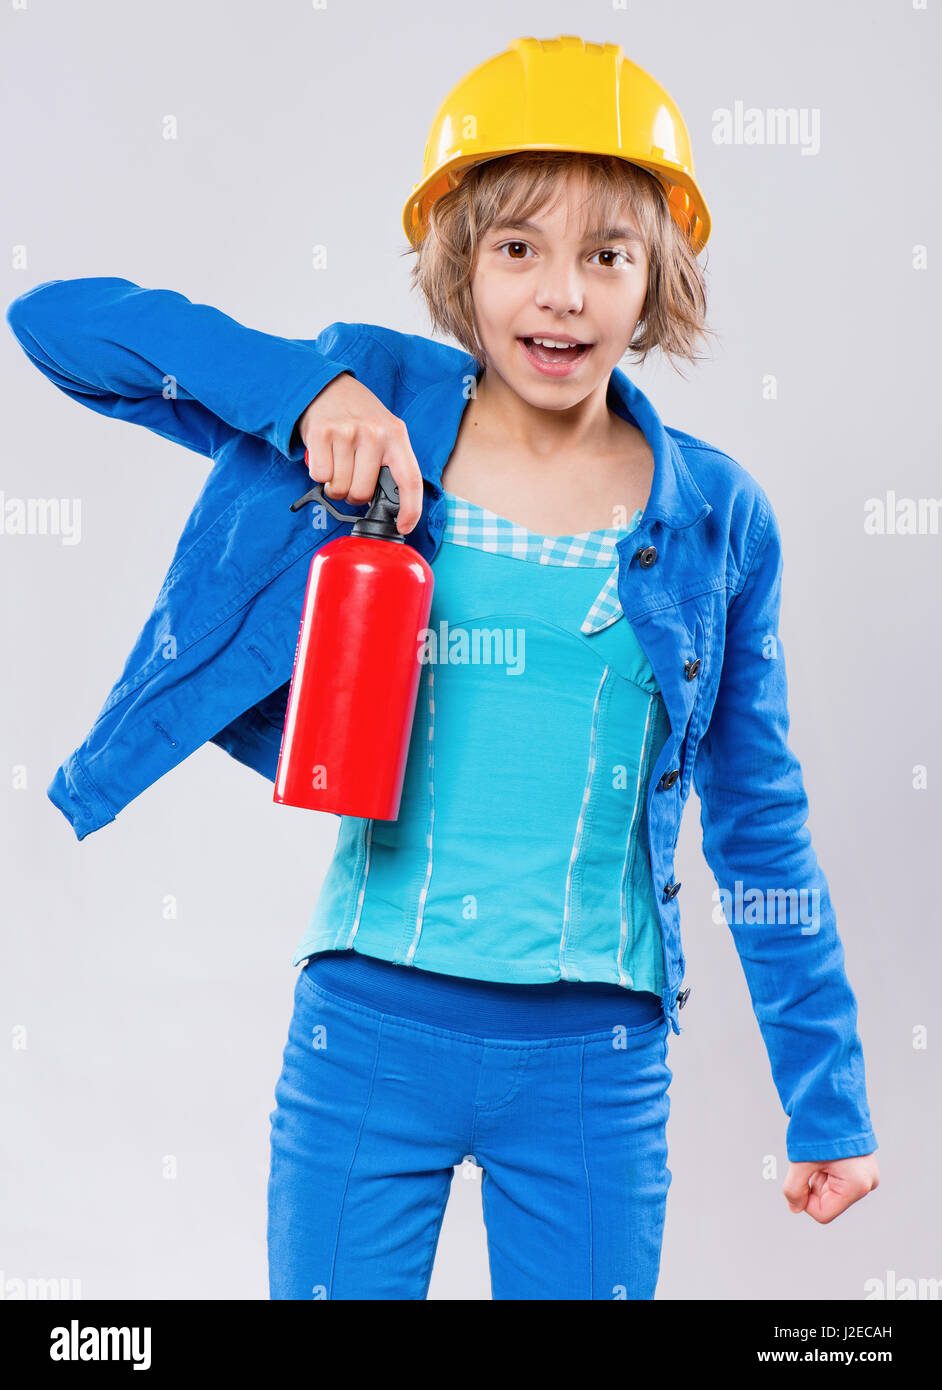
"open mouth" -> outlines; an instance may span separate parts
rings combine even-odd
[[[524,337],[520,340],[531,357],[548,366],[560,366],[577,362],[590,350],[591,344],[581,343],[560,347],[551,347],[535,341],[532,337]]]

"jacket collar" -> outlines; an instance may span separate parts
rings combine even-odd
[[[654,519],[680,530],[702,519],[712,510],[693,478],[677,441],[667,432],[651,402],[620,368],[615,367],[610,375],[607,398],[609,407],[641,429],[653,452],[654,474],[650,495],[642,517],[641,526]],[[454,448],[463,414],[482,371],[471,354],[461,355],[453,369],[444,373],[437,381],[416,396],[403,414],[412,446],[424,478],[439,490],[443,469]]]

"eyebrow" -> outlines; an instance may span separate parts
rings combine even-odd
[[[617,226],[610,226],[590,229],[584,235],[583,241],[598,240],[616,240],[633,241],[643,244],[643,236],[633,228]],[[525,230],[539,234],[542,230],[539,225],[531,221],[514,221],[507,219],[494,223],[490,229],[492,233],[509,230]]]

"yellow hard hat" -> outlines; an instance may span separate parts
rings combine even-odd
[[[565,35],[553,39],[517,38],[505,51],[477,66],[452,88],[433,120],[424,154],[422,176],[405,205],[402,225],[411,244],[417,248],[426,233],[430,206],[455,184],[450,173],[501,155],[528,150],[558,150],[613,155],[652,172],[664,188],[673,220],[689,235],[695,255],[705,246],[710,234],[711,216],[695,179],[690,137],[678,107],[664,88],[646,71],[625,57],[620,44],[590,44],[577,36]]]

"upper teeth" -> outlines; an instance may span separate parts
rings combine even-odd
[[[563,341],[544,338],[539,338],[535,337],[531,340],[535,343],[546,347],[563,349],[580,344],[575,344]]]

